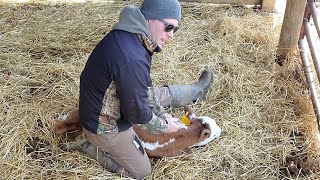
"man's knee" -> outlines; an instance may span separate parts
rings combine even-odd
[[[136,169],[132,172],[130,173],[133,178],[139,179],[143,179],[147,177],[147,176],[151,174],[152,168],[151,170],[151,165],[149,164],[148,166],[142,167],[138,169]]]

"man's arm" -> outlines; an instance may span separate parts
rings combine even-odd
[[[167,121],[164,119],[154,114],[153,114],[152,118],[148,123],[144,124],[135,124],[138,126],[143,129],[145,129],[149,131],[157,133],[161,133],[165,131],[168,127],[168,121]]]
[[[155,95],[152,85],[149,68],[147,63],[143,61],[138,61],[136,62],[127,63],[121,70],[122,73],[118,73],[116,81],[117,91],[120,101],[120,106],[121,112],[125,119],[131,123],[139,126],[144,129],[157,133],[168,132],[173,132],[179,129],[179,126],[174,122],[178,120],[172,117],[165,112],[158,99]]]
[[[167,128],[167,121],[160,116],[165,113],[157,100],[152,87],[152,82],[150,76],[150,69],[149,65],[147,61],[133,61],[127,63],[123,65],[115,75],[115,79],[117,90],[118,97],[120,101],[120,106],[121,112],[124,117],[124,119],[128,121],[133,124],[146,124],[144,128],[151,129],[157,132],[161,132]]]

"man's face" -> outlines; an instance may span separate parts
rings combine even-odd
[[[173,28],[172,30],[168,32],[166,31],[166,27],[172,25],[170,26],[178,27],[178,21],[175,19],[164,19],[162,20],[149,20],[147,21],[148,23],[152,38],[153,41],[157,43],[158,46],[162,49],[167,41],[172,38],[173,38],[174,32]]]

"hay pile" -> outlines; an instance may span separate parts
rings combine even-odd
[[[192,104],[198,115],[214,117],[223,130],[221,138],[202,148],[194,148],[180,157],[171,158],[153,159],[153,172],[148,179],[231,179],[274,179],[307,177],[312,178],[320,177],[319,171],[315,121],[308,95],[299,57],[293,54],[290,62],[279,68],[274,61],[279,32],[273,33],[271,16],[249,8],[183,3],[183,17],[181,27],[173,41],[168,44],[162,52],[154,56],[152,76],[154,83],[160,85],[178,83],[190,83],[196,81],[202,70],[208,68],[214,71],[215,81],[206,101]],[[53,120],[63,112],[77,106],[79,82],[79,76],[91,51],[94,47],[117,20],[121,8],[129,4],[138,4],[137,0],[116,2],[68,4],[16,4],[4,3],[0,4],[0,112],[0,171],[3,179],[20,179],[24,178],[39,179],[83,179],[118,178],[114,174],[104,171],[98,163],[87,156],[77,152],[67,153],[60,150],[57,145],[65,138],[55,136],[52,131]],[[52,149],[41,148],[26,153],[25,145],[31,137],[37,137],[51,144]],[[168,110],[179,117],[182,112],[182,108]]]

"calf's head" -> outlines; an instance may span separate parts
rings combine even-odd
[[[201,116],[203,117],[194,117],[191,121],[191,122],[200,121],[202,124],[201,132],[199,142],[193,145],[192,147],[197,146],[202,146],[207,144],[217,138],[221,135],[221,128],[216,124],[215,120],[211,118],[206,116]]]
[[[197,117],[193,109],[189,106],[184,106],[184,109],[185,113],[190,120],[191,122],[190,126],[191,128],[193,124],[197,122],[201,122],[202,124],[200,132],[201,132],[199,139],[199,142],[193,145],[192,147],[197,146],[202,146],[208,143],[217,138],[221,135],[221,128],[216,124],[215,120],[207,116]]]

